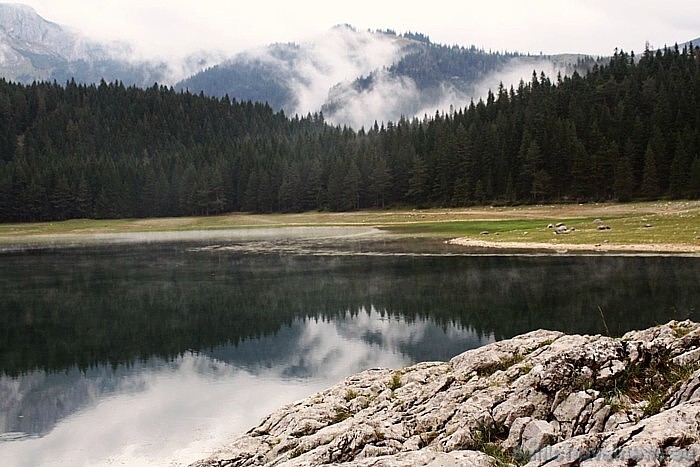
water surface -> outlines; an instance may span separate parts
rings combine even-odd
[[[621,333],[674,319],[695,318],[700,304],[700,258],[555,256],[458,256],[459,250],[374,239],[306,241],[302,235],[292,238],[248,238],[123,244],[7,252],[0,254],[0,452],[4,465],[186,464],[202,457],[233,436],[253,426],[267,412],[336,383],[349,374],[371,367],[401,367],[418,361],[445,360],[462,351],[542,327],[577,333]]]

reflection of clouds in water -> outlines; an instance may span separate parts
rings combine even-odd
[[[426,339],[434,340],[436,332],[441,333],[441,340],[449,340],[455,345],[479,338],[452,326],[443,329],[426,319],[408,322],[401,318],[383,316],[376,312],[361,312],[332,320],[314,319],[294,321],[289,337],[291,341],[263,359],[243,365],[235,361],[228,362],[200,354],[187,354],[173,362],[137,366],[109,386],[118,389],[96,394],[105,382],[93,383],[93,405],[66,418],[44,437],[0,444],[0,456],[6,465],[97,465],[115,463],[130,465],[176,465],[187,464],[209,454],[236,435],[256,424],[266,414],[285,404],[335,384],[347,376],[370,367],[398,368],[412,363],[416,359],[402,351],[401,347],[421,347]],[[86,383],[84,376],[72,385]]]
[[[298,375],[298,369],[303,369],[311,375],[335,382],[349,375],[371,367],[384,367],[395,368],[410,364],[411,360],[389,345],[376,346],[363,340],[362,336],[368,332],[380,322],[378,315],[371,315],[363,312],[351,318],[347,314],[344,319],[329,321],[323,319],[306,321],[294,354],[290,355],[284,373]],[[357,328],[352,332],[347,332],[352,328]]]
[[[456,354],[468,349],[479,347],[495,340],[493,336],[480,336],[476,332],[452,325],[446,326],[441,326],[428,319],[418,319],[407,321],[405,317],[392,313],[380,312],[372,307],[370,312],[362,310],[351,320],[337,321],[336,325],[339,333],[343,338],[354,341],[359,340],[387,351],[404,354],[408,363],[429,360],[447,360]]]
[[[94,406],[77,413],[60,423],[47,436],[17,442],[0,444],[0,452],[4,465],[54,465],[95,465],[121,462],[126,465],[155,465],[188,463],[212,451],[234,435],[255,424],[262,415],[291,400],[298,399],[317,389],[314,384],[303,381],[285,381],[275,374],[265,375],[254,375],[208,358],[189,354],[181,358],[176,366],[162,368],[155,372],[130,375],[124,383],[133,387],[144,386],[142,391],[121,393],[103,398]]]

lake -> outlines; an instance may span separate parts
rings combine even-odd
[[[337,383],[350,374],[372,367],[402,367],[419,361],[446,360],[463,351],[538,328],[554,329],[575,333],[609,333],[615,335],[675,319],[700,318],[700,257],[568,256],[475,254],[434,241],[395,240],[350,229],[317,233],[298,229],[195,236],[173,235],[160,242],[153,238],[118,236],[80,246],[5,248],[0,254],[0,455],[3,465],[184,465],[203,457],[257,423],[262,416],[280,406]]]

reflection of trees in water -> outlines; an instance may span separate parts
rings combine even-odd
[[[399,316],[408,321],[422,318],[471,327],[477,332],[503,338],[542,327],[580,333],[603,332],[598,306],[602,308],[609,328],[616,333],[677,318],[691,317],[700,304],[700,261],[691,258],[541,257],[308,257],[267,255],[248,256],[223,252],[191,252],[148,246],[111,251],[107,249],[4,255],[0,277],[0,367],[4,373],[17,374],[36,368],[63,369],[76,365],[84,369],[99,363],[119,364],[155,356],[172,357],[191,349],[198,350],[272,334],[299,318],[332,318],[373,308],[389,316]]]

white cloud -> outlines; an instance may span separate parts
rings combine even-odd
[[[660,45],[699,37],[700,2],[689,0],[614,2],[599,0],[536,0],[525,2],[519,0],[455,2],[443,0],[429,2],[413,0],[397,1],[356,0],[351,4],[315,0],[236,2],[221,0],[201,0],[195,3],[185,0],[109,0],[98,2],[90,0],[24,0],[48,19],[79,28],[91,36],[103,39],[125,39],[137,42],[140,53],[165,56],[181,56],[202,49],[222,49],[228,52],[236,52],[256,45],[302,39],[340,23],[351,23],[360,29],[392,28],[401,31],[412,30],[428,34],[436,42],[483,46],[487,49],[552,53],[577,52],[606,55],[616,47],[641,50],[645,41]]]

